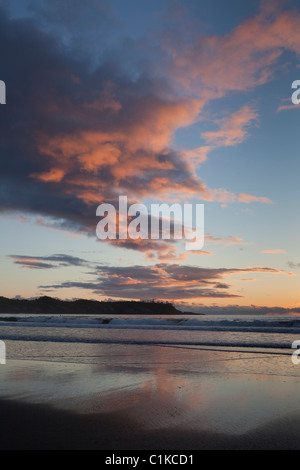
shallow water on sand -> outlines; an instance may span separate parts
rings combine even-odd
[[[49,343],[9,341],[7,345],[8,354],[13,351],[14,359],[8,359],[6,366],[0,366],[0,398],[7,398],[29,403],[50,405],[58,409],[70,410],[83,414],[92,414],[112,412],[126,412],[130,418],[146,429],[183,428],[237,434],[245,433],[276,418],[300,412],[298,394],[300,382],[300,366],[293,365],[289,354],[276,354],[276,350],[268,352],[250,349],[218,350],[194,346],[144,345]]]
[[[224,317],[184,315],[175,317],[109,316],[90,317],[86,316],[20,315],[0,315],[0,339],[6,342],[7,365],[0,365],[0,398],[35,404],[45,404],[60,410],[68,410],[85,415],[109,413],[120,413],[143,428],[152,430],[161,429],[200,430],[239,435],[250,431],[273,420],[300,413],[298,394],[300,382],[300,367],[292,363],[292,343],[300,338],[300,323],[297,317],[228,316]]]

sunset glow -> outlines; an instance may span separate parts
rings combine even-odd
[[[0,78],[6,86],[6,105],[1,105],[0,206],[2,296],[31,298],[45,295],[62,298],[146,300],[156,299],[175,303],[188,310],[199,311],[205,307],[227,308],[236,307],[299,309],[299,144],[299,106],[292,101],[294,82],[300,79],[300,8],[296,1],[285,2],[264,0],[247,4],[230,0],[222,18],[213,14],[224,2],[175,1],[145,2],[113,0],[88,0],[83,22],[81,8],[67,9],[68,2],[16,0],[2,0],[0,7]],[[120,196],[127,196],[129,204],[143,204],[150,210],[151,204],[205,204],[205,243],[202,250],[186,252],[184,240],[122,239],[98,240],[96,209],[101,204],[118,205]],[[15,50],[22,51],[15,59]]]

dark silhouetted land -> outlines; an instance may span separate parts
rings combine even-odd
[[[81,299],[72,301],[65,301],[45,296],[40,298],[31,300],[21,299],[9,299],[4,297],[0,297],[0,313],[9,314],[76,314],[94,315],[105,314],[109,314],[128,315],[132,314],[141,315],[182,315],[184,312],[177,310],[171,303],[157,302],[153,301],[149,302],[137,301],[118,301],[114,302],[108,301],[107,302]]]

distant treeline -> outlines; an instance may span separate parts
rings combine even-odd
[[[86,314],[94,315],[105,314],[123,314],[160,315],[175,315],[185,313],[176,309],[171,303],[157,302],[153,301],[149,302],[137,301],[98,301],[81,299],[72,301],[65,301],[44,296],[40,298],[31,300],[21,299],[9,299],[4,297],[0,297],[0,313],[16,314],[20,313],[25,314]]]

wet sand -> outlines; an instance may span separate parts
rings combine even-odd
[[[300,380],[300,370],[291,363],[290,357],[243,352],[205,351],[195,348],[191,349],[109,345],[100,347],[90,346],[85,351],[84,362],[89,357],[93,363],[82,363],[62,361],[55,358],[51,361],[10,359],[5,366],[0,366],[0,450],[6,450],[162,450],[278,450],[300,450],[300,406],[298,395]],[[32,356],[40,353],[38,344],[33,344],[31,352]],[[64,352],[72,355],[74,345],[68,351],[64,345]]]
[[[80,415],[72,412],[57,410],[45,405],[31,405],[17,402],[1,401],[0,406],[1,425],[0,432],[0,450],[7,450],[160,450],[300,450],[300,416],[287,417],[271,422],[248,433],[239,436],[192,430],[183,432],[179,429],[169,428],[158,431],[148,431],[128,419],[128,416],[121,413],[113,413],[94,415]]]

